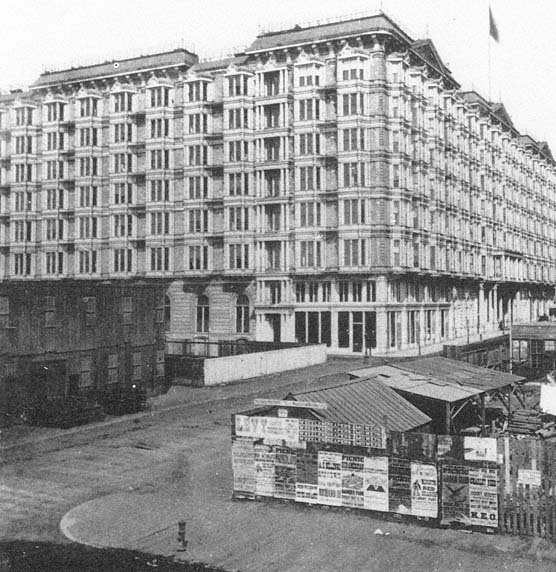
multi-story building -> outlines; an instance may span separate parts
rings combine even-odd
[[[463,92],[429,40],[414,41],[386,15],[262,34],[242,53],[222,61],[202,62],[186,50],[43,74],[27,93],[12,93],[0,102],[0,276],[4,282],[46,280],[165,280],[171,309],[169,339],[244,338],[327,343],[336,352],[363,352],[368,345],[381,354],[413,349],[423,351],[460,338],[475,338],[499,331],[501,324],[536,319],[553,296],[556,273],[556,168],[548,146],[518,133],[502,104],[492,104],[474,92]]]

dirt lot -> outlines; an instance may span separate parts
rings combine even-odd
[[[178,519],[187,519],[189,547],[186,558],[230,570],[299,571],[425,571],[478,570],[553,571],[555,562],[536,561],[527,555],[532,540],[429,529],[336,511],[278,503],[269,504],[231,501],[230,413],[251,407],[252,397],[241,396],[242,390],[214,390],[219,401],[207,401],[174,409],[166,413],[134,419],[124,427],[117,425],[106,427],[94,442],[83,444],[83,434],[67,438],[61,450],[36,452],[32,458],[6,463],[0,467],[0,539],[39,542],[65,546],[69,541],[60,533],[59,522],[71,509],[68,530],[78,538],[97,545],[123,547],[154,554],[176,555],[176,532]],[[273,389],[269,382],[249,388],[260,395],[284,395],[283,388]],[[6,545],[0,545],[0,570],[7,566]],[[378,528],[391,534],[387,536],[373,534]],[[96,570],[112,570],[101,561]],[[42,568],[26,567],[16,569],[37,570]],[[79,566],[65,570],[85,570]]]

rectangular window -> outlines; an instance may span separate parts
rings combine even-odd
[[[188,266],[189,270],[208,270],[208,246],[188,246]]]
[[[87,388],[92,386],[92,378],[91,374],[92,366],[92,359],[89,355],[85,357],[81,357],[80,362],[79,385],[80,388]]]
[[[155,373],[157,377],[163,377],[165,374],[165,351],[163,350],[156,350],[156,356]]]
[[[119,382],[118,375],[118,354],[108,354],[107,375],[108,373],[106,382],[109,384],[115,384]]]
[[[133,352],[132,357],[132,380],[139,382],[142,380],[142,352]]]

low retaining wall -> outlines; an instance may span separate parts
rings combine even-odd
[[[279,372],[321,364],[326,362],[326,344],[306,346],[217,358],[206,359],[204,363],[204,385],[208,386],[226,383]]]

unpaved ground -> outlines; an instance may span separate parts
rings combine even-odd
[[[252,406],[252,398],[242,398],[235,392],[229,399],[192,405],[163,415],[136,419],[122,435],[118,425],[104,430],[103,437],[92,443],[72,446],[70,438],[64,448],[0,466],[0,539],[52,542],[65,545],[68,541],[59,530],[60,519],[71,509],[79,520],[73,530],[93,541],[111,539],[114,545],[161,554],[172,554],[176,548],[176,521],[184,517],[188,522],[189,558],[231,570],[292,571],[427,571],[475,570],[554,571],[554,562],[523,559],[531,541],[507,537],[496,537],[496,550],[489,546],[495,537],[451,531],[442,531],[377,520],[344,512],[277,503],[236,502],[231,500],[230,413]],[[390,532],[389,537],[372,534],[377,528]]]

